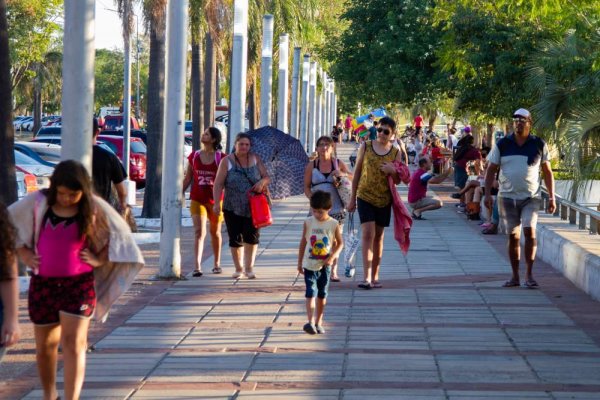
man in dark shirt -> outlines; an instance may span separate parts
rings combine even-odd
[[[126,187],[124,182],[126,175],[123,167],[118,157],[113,153],[97,145],[97,137],[100,131],[97,120],[94,117],[93,124],[93,149],[92,172],[92,179],[96,193],[109,203],[114,204],[111,200],[111,191],[112,193],[111,183],[114,185],[117,193],[120,210],[124,210],[128,207],[126,200],[127,196]]]

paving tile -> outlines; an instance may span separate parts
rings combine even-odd
[[[338,400],[340,389],[325,390],[311,389],[297,389],[289,390],[283,389],[285,390],[268,390],[246,391],[242,390],[237,397],[238,400],[304,400]]]
[[[600,392],[550,392],[555,400],[600,400]]]
[[[80,397],[81,400],[120,400],[128,398],[135,389],[114,389],[110,388],[104,389],[89,389],[85,388]],[[34,390],[21,399],[23,400],[39,400],[43,399],[43,390]],[[58,391],[60,396],[64,396],[64,392],[63,394],[62,391]]]
[[[168,389],[168,397],[165,396],[165,390],[155,390],[142,388],[131,397],[132,399],[155,400],[164,400],[167,398],[171,400],[190,400],[194,399],[217,400],[228,400],[232,399],[236,391],[234,390],[213,390],[195,389],[191,390],[173,389]]]
[[[189,332],[189,328],[156,328],[152,329],[131,327],[124,326],[118,328],[95,345],[96,349],[115,348],[172,348]]]
[[[550,351],[581,352],[596,353],[600,352],[600,348],[588,335],[578,328],[550,327],[537,327],[533,328],[507,328],[506,332],[520,351]]]
[[[410,389],[396,389],[374,388],[372,389],[347,389],[343,391],[343,400],[377,400],[381,399],[386,400],[447,400],[443,390],[435,389],[424,390]]]
[[[287,353],[283,354],[273,353],[274,354],[263,353],[259,354],[247,379],[250,382],[275,382],[288,381],[292,382],[337,381],[341,380],[344,355],[333,353],[310,353]]]
[[[454,328],[450,327],[429,327],[427,330],[432,350],[453,350],[457,351],[464,350],[472,351],[476,350],[487,351],[515,351],[512,344],[502,329],[498,328],[482,328],[474,329],[467,327]]]
[[[515,307],[495,306],[490,306],[490,308],[502,324],[533,325],[548,325],[569,326],[573,326],[574,322],[565,314],[561,311],[555,308],[546,309],[534,308],[519,309]]]
[[[505,356],[476,354],[454,355],[442,354],[436,356],[443,380],[447,382],[508,383],[537,383],[537,379],[523,358],[519,356]]]
[[[250,366],[255,353],[235,352],[237,353],[200,353],[172,354],[165,358],[158,368],[154,370],[148,379],[149,382],[168,382],[172,383],[181,382],[240,382],[243,377]]]
[[[186,307],[176,306],[147,306],[127,321],[127,323],[194,323],[199,321],[212,308],[209,306],[190,306]]]
[[[372,354],[350,353],[348,357],[346,369],[344,377],[344,381],[385,382],[435,382],[439,379],[434,357],[430,355],[408,354],[396,354],[392,357],[386,354]]]
[[[600,373],[600,358],[596,355],[591,357],[571,356],[566,356],[528,356],[527,360],[538,375],[544,382],[550,382],[568,384],[598,384]]]
[[[544,400],[553,399],[546,392],[502,391],[458,391],[448,390],[448,400]]]
[[[258,347],[265,337],[265,329],[245,329],[217,328],[211,329],[198,327],[176,347],[182,349],[223,350],[230,348],[253,348]]]

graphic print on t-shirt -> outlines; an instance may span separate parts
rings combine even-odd
[[[310,240],[311,250],[309,256],[310,259],[321,260],[325,260],[329,255],[331,248],[331,244],[329,238],[326,236],[322,236],[322,229],[317,228],[312,230],[312,235],[310,236]],[[318,233],[321,233],[321,236],[318,236]]]

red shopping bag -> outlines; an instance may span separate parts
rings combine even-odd
[[[257,193],[250,191],[248,193],[248,198],[252,217],[252,221],[255,228],[261,228],[266,227],[272,225],[273,222],[270,209],[269,201],[267,195],[263,193]]]

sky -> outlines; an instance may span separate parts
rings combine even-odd
[[[96,0],[95,4],[96,24],[96,48],[99,49],[103,48],[108,49],[123,49],[122,26],[117,11],[117,7],[114,0]],[[142,25],[143,21],[141,5],[136,1],[134,8],[135,15],[139,16],[140,28],[140,34],[144,29]],[[134,17],[134,32],[136,22]]]

